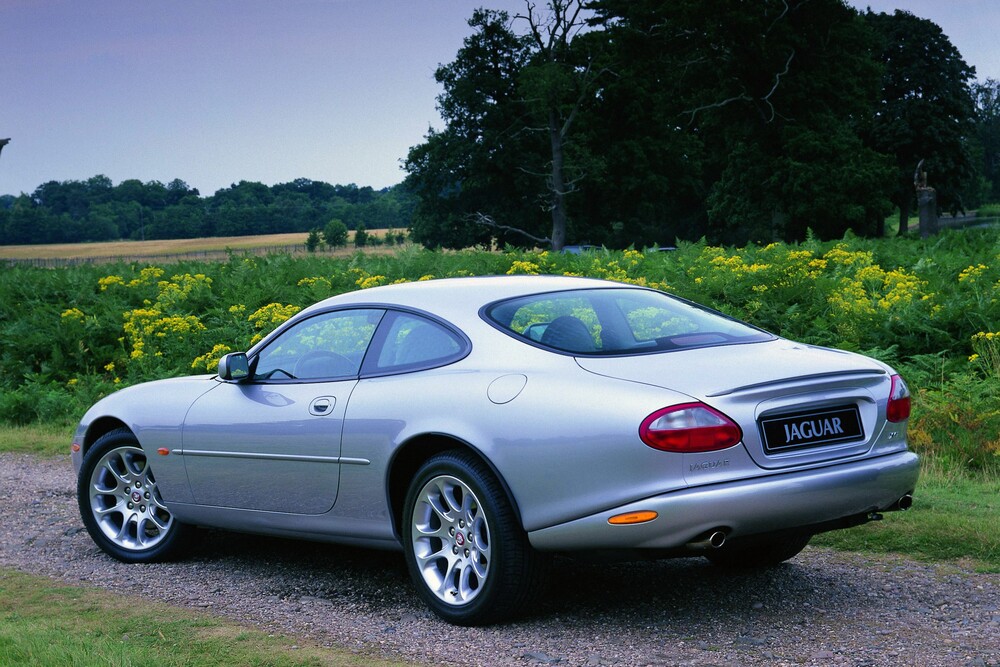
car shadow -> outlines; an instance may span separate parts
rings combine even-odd
[[[688,622],[716,622],[728,616],[739,623],[774,615],[786,620],[799,616],[807,619],[852,600],[852,612],[863,613],[869,605],[865,592],[878,575],[848,576],[839,568],[833,570],[812,562],[810,548],[797,558],[779,566],[762,570],[727,570],[712,565],[700,557],[663,560],[599,563],[560,557],[553,559],[546,573],[546,588],[535,604],[511,624],[585,623],[598,629],[603,621],[633,617],[655,624],[668,623],[682,617]],[[279,601],[305,597],[336,603],[348,602],[359,609],[396,616],[432,617],[416,596],[401,553],[206,529],[188,558],[207,566],[238,568],[243,576],[254,578],[261,593]]]

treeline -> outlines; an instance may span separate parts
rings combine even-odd
[[[914,172],[921,161],[942,209],[958,211],[1000,199],[1000,83],[975,81],[975,72],[936,24],[906,12],[859,12],[839,0],[551,0],[546,3],[528,2],[517,16],[484,8],[468,21],[473,30],[452,62],[441,66],[435,76],[444,89],[437,102],[445,124],[408,153],[406,183],[418,198],[411,236],[429,246],[605,244],[614,248],[701,238],[728,243],[804,239],[810,229],[821,238],[839,238],[849,229],[862,236],[884,235],[886,217],[897,209],[903,226],[915,208]]]
[[[125,180],[115,186],[107,176],[99,175],[83,181],[52,181],[42,184],[29,194],[0,196],[0,245],[140,239],[190,238],[212,236],[236,236],[309,231],[326,227],[332,220],[339,220],[349,229],[407,228],[414,202],[399,186],[378,191],[355,185],[335,185],[303,178],[273,186],[244,181],[205,197],[182,180],[176,179],[165,185],[157,181]]]

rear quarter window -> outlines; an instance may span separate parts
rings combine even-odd
[[[767,340],[774,337],[749,325],[693,303],[653,290],[625,288],[605,288],[538,294],[499,302],[484,309],[486,319],[509,334],[534,344],[561,352],[586,355],[627,355]]]

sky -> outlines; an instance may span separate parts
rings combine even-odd
[[[0,0],[0,138],[12,138],[0,154],[0,194],[30,193],[44,181],[84,180],[100,173],[117,183],[129,178],[167,183],[178,177],[205,196],[245,179],[271,185],[300,178],[380,188],[397,184],[406,176],[400,166],[410,147],[421,143],[429,128],[443,126],[434,103],[441,90],[433,75],[439,64],[451,62],[470,30],[466,22],[477,6],[523,12],[524,0],[107,0]],[[848,0],[851,6],[889,12],[899,8],[936,22],[982,79],[1000,77],[1000,0]]]

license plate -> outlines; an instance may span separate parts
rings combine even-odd
[[[858,408],[854,406],[846,406],[817,411],[812,411],[761,419],[759,423],[763,437],[765,452],[772,452],[837,444],[863,439],[864,435]]]

